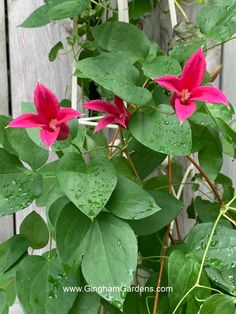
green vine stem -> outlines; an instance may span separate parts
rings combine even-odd
[[[181,299],[175,308],[172,314],[175,314],[183,302],[190,293],[196,288],[203,288],[218,292],[219,293],[223,293],[219,291],[219,290],[208,287],[201,285],[200,286],[200,281],[202,274],[204,266],[206,259],[212,240],[213,237],[218,224],[222,216],[224,216],[229,209],[229,205],[231,202],[224,206],[224,208],[221,208],[221,209],[214,224],[209,237],[203,256],[200,266],[196,282],[185,294]]]

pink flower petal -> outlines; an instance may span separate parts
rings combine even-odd
[[[94,133],[99,131],[104,128],[108,125],[114,123],[116,119],[116,117],[112,115],[108,115],[104,117],[103,117],[99,122],[94,131]]]
[[[83,104],[84,107],[92,110],[97,111],[105,112],[109,114],[119,114],[119,112],[117,108],[111,103],[106,101],[100,100],[93,100]]]
[[[9,123],[8,127],[21,128],[36,128],[45,126],[45,125],[40,119],[38,115],[30,113],[26,113],[21,115]]]
[[[160,85],[168,90],[178,93],[180,93],[182,89],[181,84],[181,80],[176,76],[162,76],[162,77],[154,79],[154,81]]]
[[[196,109],[196,105],[195,102],[190,100],[184,104],[183,105],[178,97],[176,97],[175,102],[175,109],[178,120],[181,122],[185,120],[191,116]]]
[[[40,137],[45,145],[50,148],[54,143],[56,141],[60,131],[60,127],[58,127],[54,130],[53,130],[48,127],[44,127],[40,132]]]
[[[194,88],[191,93],[191,99],[194,100],[204,101],[210,103],[222,103],[226,105],[230,104],[229,103],[226,97],[223,93],[223,92],[218,89],[218,88],[211,86],[199,86],[201,87]]]
[[[201,48],[191,56],[186,63],[183,69],[182,75],[181,76],[182,86],[190,91],[195,87],[199,86],[202,82],[203,81],[206,70],[206,60],[202,48]]]
[[[57,138],[58,141],[62,140],[66,140],[69,136],[70,132],[70,128],[66,123],[62,123],[60,126],[60,131]]]
[[[121,111],[125,111],[126,108],[124,102],[120,97],[116,96],[114,98],[114,102],[117,108],[121,110]]]
[[[40,117],[43,121],[48,122],[52,119],[55,119],[60,109],[60,105],[58,100],[54,93],[51,91],[46,87],[39,83],[38,83],[35,89],[34,96],[34,102],[38,113]]]
[[[80,116],[80,115],[79,111],[75,110],[71,108],[65,108],[61,109],[58,113],[57,118],[58,123],[63,123],[76,118]]]

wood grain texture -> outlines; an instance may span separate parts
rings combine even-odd
[[[7,69],[7,59],[6,50],[5,17],[5,10],[4,1],[0,1],[0,114],[8,115],[8,90]],[[13,217],[11,216],[3,216],[5,217],[0,217],[0,243],[5,240],[9,238],[13,233]]]
[[[60,40],[65,43],[65,38],[70,35],[72,31],[71,26],[71,22],[69,19],[65,21],[52,23],[45,27],[33,29],[26,29],[18,27],[29,15],[32,12],[44,2],[40,0],[8,0],[9,33],[10,53],[11,92],[12,102],[12,108],[13,116],[17,116],[21,111],[21,101],[33,101],[33,94],[37,81],[39,81],[47,86],[54,91],[60,100],[66,97],[70,97],[72,73],[71,64],[71,57],[70,53],[66,54],[60,54],[57,60],[52,63],[48,60],[47,56],[51,48]],[[16,214],[16,228],[18,233],[20,224],[24,217],[36,206],[29,206],[31,207]],[[37,209],[43,217],[44,215],[44,209]]]
[[[236,96],[235,89],[236,85],[235,81],[236,73],[236,64],[235,60],[236,50],[236,40],[234,40],[224,45],[223,50],[223,57],[222,59],[223,67],[221,83],[221,87],[236,110]],[[233,159],[227,156],[226,155],[223,168],[223,172],[233,180],[234,187],[236,188],[236,161],[232,160]]]

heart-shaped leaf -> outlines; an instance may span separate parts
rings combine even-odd
[[[92,219],[102,210],[109,199],[116,185],[117,181],[113,164],[109,160],[102,158],[92,159],[89,163],[85,163],[84,159],[78,153],[68,153],[62,157],[58,164],[57,170],[57,178],[61,187],[61,188],[71,201],[86,215],[91,219]]]
[[[140,219],[145,218],[152,215],[161,209],[155,202],[152,196],[146,191],[136,183],[124,177],[119,177],[117,185],[106,207],[108,209],[115,215],[121,218],[125,219],[136,220]]]
[[[182,156],[187,155],[191,153],[191,147],[192,143],[191,136],[191,130],[188,121],[183,122],[181,126],[175,115],[167,105],[157,106],[157,109],[153,108],[146,108],[141,111],[142,112],[138,111],[134,113],[131,120],[129,124],[129,128],[132,134],[139,142],[153,150],[156,151],[175,156]]]

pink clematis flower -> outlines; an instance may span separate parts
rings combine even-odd
[[[131,115],[131,112],[125,107],[124,102],[124,101],[117,96],[115,96],[114,100],[114,104],[106,101],[100,100],[93,100],[83,104],[84,107],[92,110],[99,111],[107,113],[107,115],[100,120],[94,131],[95,132],[96,132],[104,128],[109,124],[116,124],[122,127],[123,128],[127,129],[129,119]]]
[[[166,89],[174,92],[171,101],[172,105],[175,110],[178,120],[182,122],[186,119],[191,116],[196,109],[196,100],[203,101],[210,103],[222,103],[228,106],[228,101],[224,94],[217,88],[212,86],[200,86],[203,81],[206,70],[206,60],[202,48],[201,48],[192,55],[186,63],[183,69],[182,73],[180,77],[174,76],[163,76],[153,80]]]
[[[56,96],[49,89],[42,85],[43,84],[38,83],[35,89],[34,96],[34,101],[37,112],[37,114],[29,113],[23,114],[18,117],[9,123],[8,127],[19,128],[41,128],[40,133],[40,137],[45,145],[50,148],[56,140],[64,140],[68,138],[70,130],[69,126],[67,125],[67,121],[71,120],[80,116],[79,112],[73,109],[69,108],[61,108],[58,100]]]

